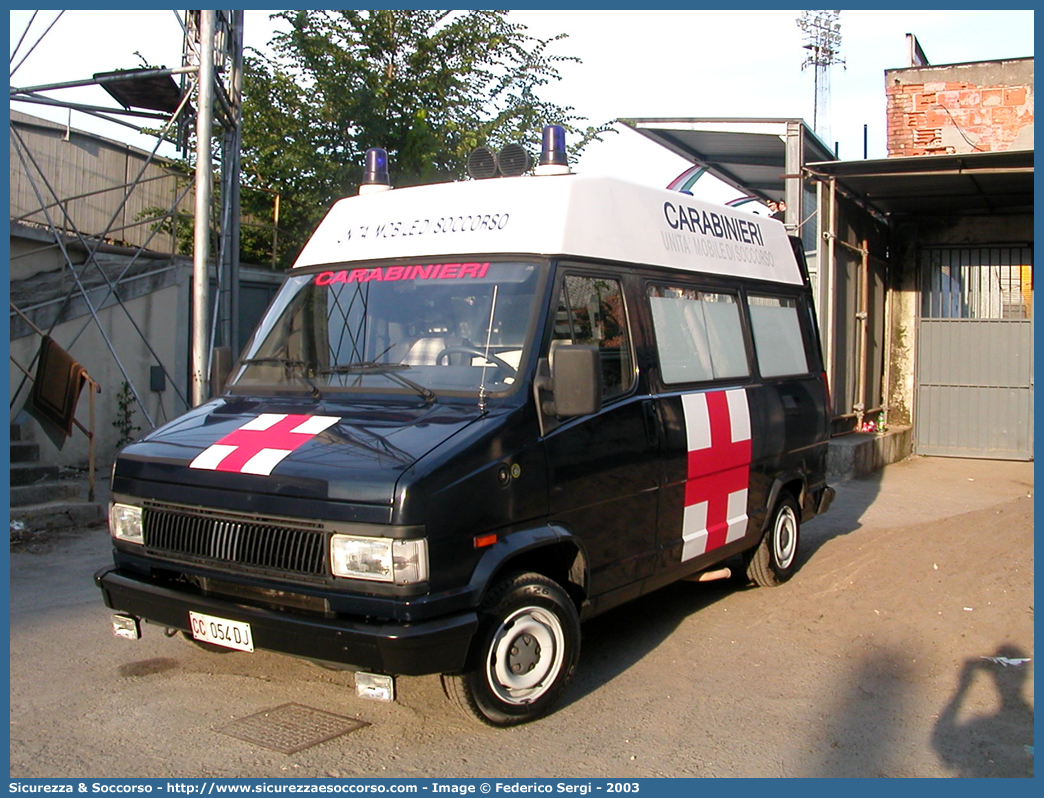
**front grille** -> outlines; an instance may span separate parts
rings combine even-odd
[[[281,519],[271,519],[168,507],[147,507],[142,512],[144,543],[149,552],[188,560],[317,577],[325,577],[328,572],[326,561],[327,536],[322,530],[296,527]]]

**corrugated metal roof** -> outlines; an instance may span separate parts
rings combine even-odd
[[[801,131],[803,146],[802,163],[824,161],[833,158],[832,152],[801,119],[680,118],[665,119],[644,118],[621,121],[648,138],[696,164],[707,167],[708,172],[738,190],[769,200],[783,201],[785,191],[784,176],[787,171],[786,146],[788,127],[794,126]]]
[[[908,157],[839,162],[802,120],[774,119],[687,119],[639,119],[621,120],[640,133],[685,158],[708,169],[711,174],[739,190],[768,200],[784,199],[784,175],[787,170],[786,141],[788,125],[801,124],[805,172],[821,177],[835,177],[843,190],[887,216],[1033,212],[1033,150],[1025,150]]]
[[[1033,210],[1034,154],[1032,150],[905,157],[859,161],[811,163],[807,165],[808,172],[821,177],[834,177],[846,192],[889,216],[937,214],[1025,213]]]

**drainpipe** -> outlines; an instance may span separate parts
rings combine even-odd
[[[868,342],[869,266],[869,258],[868,241],[864,237],[861,250],[860,309],[856,317],[860,321],[859,331],[857,401],[853,408],[857,416],[857,426],[861,429],[864,423],[866,406],[865,401],[866,379],[867,375],[866,354]]]
[[[891,387],[890,382],[892,354],[892,327],[893,305],[895,298],[892,288],[892,273],[890,261],[886,267],[886,293],[884,323],[884,358],[882,384],[882,412],[887,425],[890,407]]]
[[[826,251],[826,260],[822,274],[827,278],[821,292],[825,314],[824,327],[827,333],[825,337],[826,347],[825,355],[828,383],[831,387],[831,394],[834,398],[834,403],[841,392],[837,390],[834,382],[835,370],[834,355],[835,331],[835,299],[834,292],[836,269],[836,226],[837,222],[836,201],[836,177],[829,178],[828,223],[825,235],[827,244]]]

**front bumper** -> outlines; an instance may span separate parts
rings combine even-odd
[[[422,622],[404,623],[336,618],[330,619],[248,606],[219,598],[182,592],[148,582],[134,574],[109,565],[94,575],[96,585],[102,590],[106,606],[115,611],[139,617],[158,625],[189,631],[189,610],[250,624],[255,646],[260,649],[350,666],[360,670],[393,675],[419,675],[459,671],[464,668],[470,643],[478,625],[476,612],[465,612]]]

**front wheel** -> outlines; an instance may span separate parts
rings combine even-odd
[[[480,609],[481,621],[474,643],[477,654],[472,669],[464,673],[443,675],[442,682],[447,696],[464,714],[493,726],[504,727],[531,721],[546,714],[560,698],[576,667],[580,649],[580,624],[576,606],[560,585],[537,573],[520,573],[505,578],[493,588]]]
[[[800,516],[796,502],[789,493],[784,493],[780,498],[773,513],[770,523],[759,545],[750,557],[747,566],[747,576],[759,586],[770,587],[779,585],[789,580],[795,570],[799,536]]]

